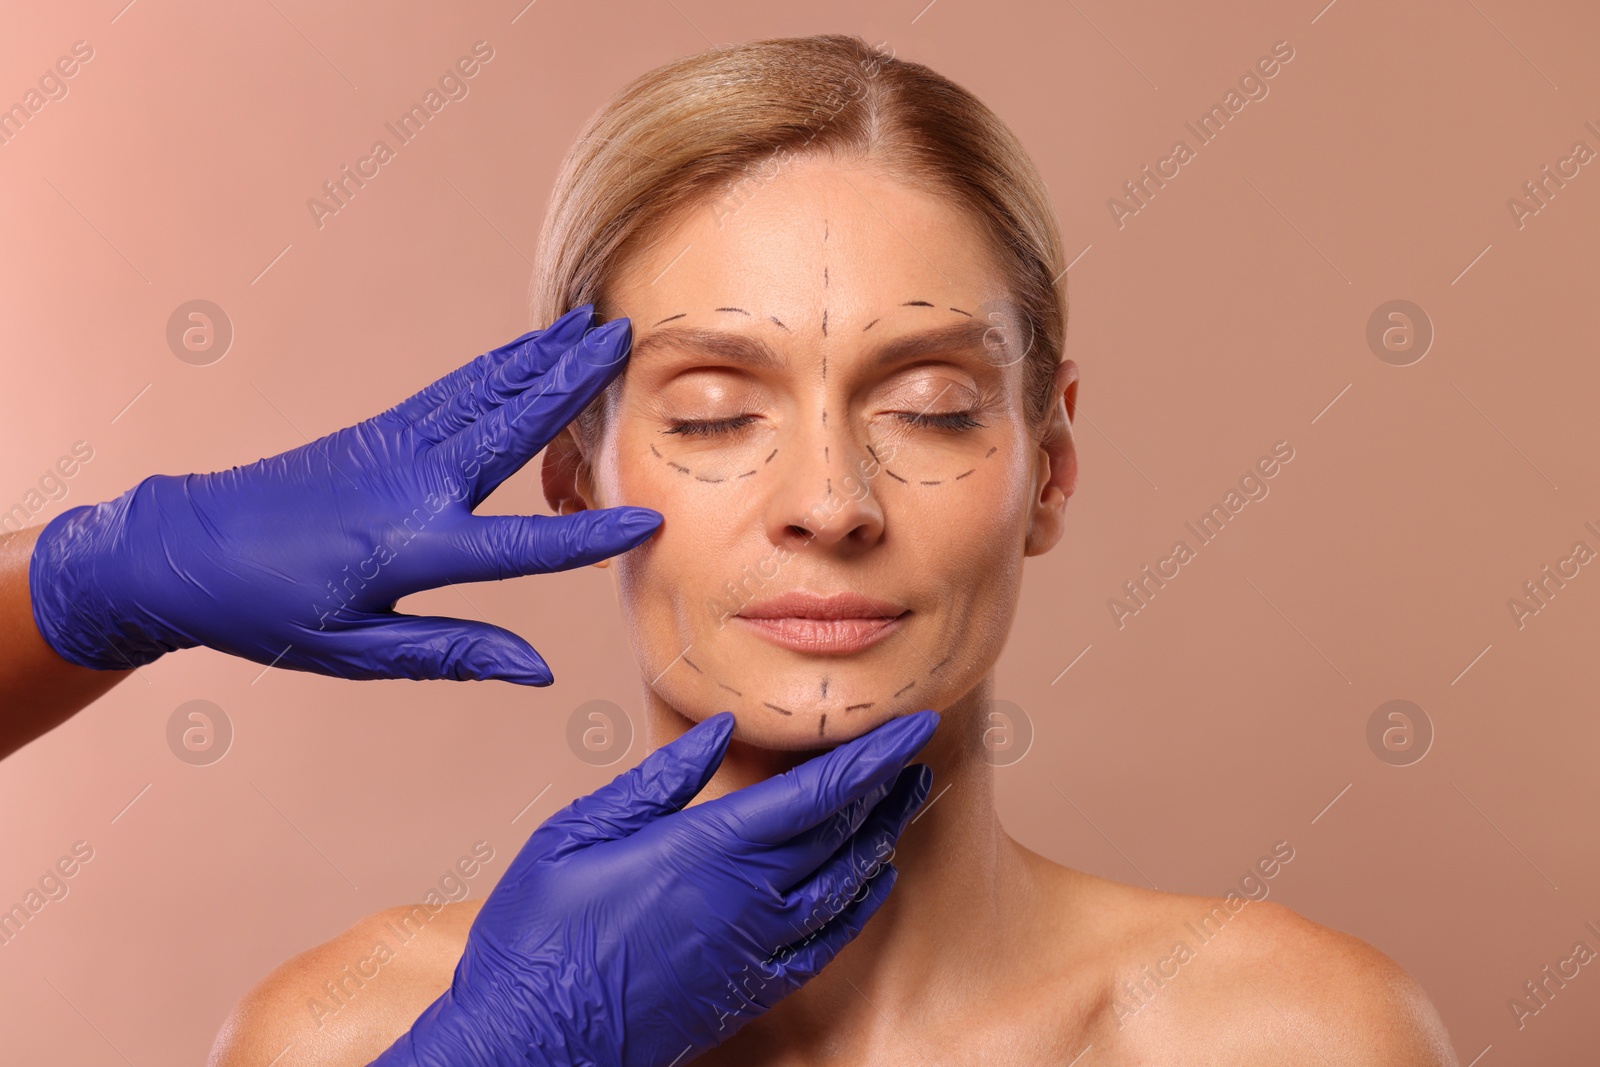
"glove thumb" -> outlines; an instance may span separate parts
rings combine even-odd
[[[734,715],[724,711],[701,722],[674,741],[657,749],[641,762],[596,791],[578,799],[551,818],[541,828],[566,839],[553,845],[559,853],[629,836],[661,817],[679,811],[701,791],[721,762],[733,730]]]
[[[482,622],[445,617],[390,615],[349,627],[337,635],[337,646],[343,658],[355,667],[371,672],[368,676],[411,679],[502,680],[531,685],[548,685],[554,678],[542,657],[524,640],[506,629]],[[341,671],[347,678],[353,676],[348,669]]]

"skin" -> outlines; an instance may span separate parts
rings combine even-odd
[[[29,559],[42,527],[13,532],[0,533],[0,649],[0,706],[7,710],[0,718],[0,760],[63,722],[134,672],[93,670],[63,660],[40,635],[33,617],[29,586]]]
[[[1457,1064],[1438,1016],[1419,986],[1392,960],[1359,940],[1310,922],[1275,902],[1249,902],[1236,912],[1219,900],[1128,887],[1055,864],[1013,841],[999,824],[982,736],[994,670],[1017,606],[1024,558],[1056,546],[1078,471],[1072,435],[1078,368],[1064,360],[1054,375],[1050,422],[1039,438],[1024,424],[1019,337],[982,234],[944,199],[911,189],[870,168],[814,160],[794,164],[729,218],[692,210],[626,267],[605,310],[633,320],[635,351],[604,434],[587,455],[570,431],[550,444],[543,466],[546,499],[559,510],[638,503],[666,516],[656,537],[614,561],[616,586],[644,685],[648,745],[656,748],[720,709],[737,713],[735,742],[698,803],[777,773],[892,716],[935,706],[942,726],[918,758],[934,768],[934,794],[898,844],[895,892],[861,934],[818,977],[698,1062],[748,1064]],[[235,1009],[214,1050],[213,1064],[367,1063],[448,985],[479,902],[445,905],[430,928],[318,1028],[306,1000],[383,935],[385,912],[275,970]],[[707,604],[728,581],[780,548],[792,553],[757,593],[854,589],[910,611],[886,641],[849,655],[796,652],[770,643]],[[682,349],[650,342],[653,331],[689,325],[765,339],[785,361],[760,370],[733,364],[704,345]],[[931,328],[976,320],[1002,326],[977,352],[926,345],[896,365],[873,365],[875,346]],[[1130,1015],[1125,984],[1145,978],[1213,907],[1225,907],[1226,924]],[[896,431],[904,415],[964,411],[976,400],[981,429]],[[748,416],[745,442],[667,432],[684,420]],[[864,482],[860,463],[876,451],[886,459]]]

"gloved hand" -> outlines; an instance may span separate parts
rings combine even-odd
[[[64,660],[96,669],[125,669],[148,663],[168,651],[202,644],[262,663],[350,678],[497,678],[537,686],[553,679],[541,656],[524,640],[503,628],[472,621],[400,615],[391,609],[406,594],[443,585],[555,571],[591,563],[632,548],[660,526],[660,513],[639,506],[587,511],[568,517],[471,515],[481,500],[532,457],[623,369],[631,334],[625,318],[586,332],[594,310],[586,303],[549,326],[478,357],[390,410],[288,452],[218,473],[152,476],[114,501],[66,510],[43,528],[30,559],[31,604],[39,631]]]
[[[932,777],[926,765],[905,766],[937,726],[938,714],[927,710],[896,719],[784,774],[686,809],[720,763],[734,724],[731,712],[709,718],[604,787],[554,815],[532,834],[476,916],[450,988],[371,1067],[476,1067],[480,1065],[656,1067],[681,1064],[716,1045],[815,975],[853,938],[884,901],[897,874],[888,860],[908,819],[926,798]]]

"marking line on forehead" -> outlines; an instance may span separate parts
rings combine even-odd
[[[633,343],[631,357],[635,361],[639,356],[660,349],[700,350],[726,361],[759,369],[780,370],[786,367],[787,360],[762,338],[757,336],[698,327],[669,327],[650,332]],[[872,362],[879,365],[899,362],[924,352],[988,350],[984,338],[990,327],[975,318],[890,340],[877,347],[871,354]]]

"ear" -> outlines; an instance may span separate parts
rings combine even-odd
[[[1063,535],[1067,502],[1077,486],[1078,462],[1073,434],[1079,374],[1076,364],[1070,360],[1063,360],[1057,366],[1053,377],[1052,396],[1059,396],[1050,413],[1040,448],[1038,491],[1033,503],[1025,546],[1025,555],[1039,555],[1051,549]]]
[[[556,515],[567,515],[591,508],[595,499],[592,489],[591,471],[572,431],[568,426],[547,443],[541,466],[541,480],[546,502]],[[610,560],[605,558],[590,565],[603,569],[609,566]]]

